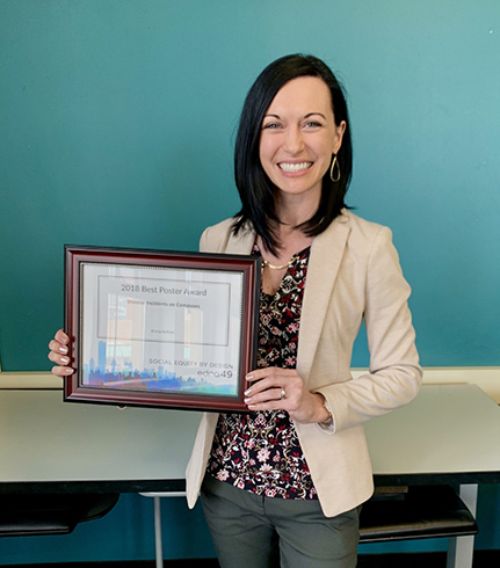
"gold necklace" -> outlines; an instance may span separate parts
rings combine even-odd
[[[297,255],[293,255],[287,263],[282,265],[275,265],[271,263],[267,260],[263,258],[262,259],[262,268],[268,267],[269,268],[275,270],[281,270],[285,268],[290,268],[292,265]]]

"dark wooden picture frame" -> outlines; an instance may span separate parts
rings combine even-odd
[[[260,259],[256,256],[129,249],[65,245],[65,328],[72,340],[70,353],[75,374],[65,380],[64,401],[102,403],[124,406],[144,406],[211,411],[248,411],[243,399],[246,388],[245,375],[255,367],[260,283]]]

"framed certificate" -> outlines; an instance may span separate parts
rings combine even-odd
[[[65,381],[64,396],[67,401],[111,403],[109,404],[181,408],[214,411],[247,411],[243,400],[247,373],[254,368],[258,319],[258,298],[260,287],[260,259],[254,256],[176,252],[72,246],[65,246],[65,328],[72,338],[71,351],[75,373]]]

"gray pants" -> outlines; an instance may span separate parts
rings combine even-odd
[[[258,496],[236,488],[227,483],[218,481],[207,474],[202,487],[202,504],[220,564],[222,568],[339,568],[354,568],[356,564],[356,550],[359,537],[359,507],[330,519],[323,515],[318,501],[288,500]]]

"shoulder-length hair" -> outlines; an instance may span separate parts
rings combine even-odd
[[[249,221],[262,239],[267,249],[274,253],[279,249],[280,245],[272,226],[279,222],[275,206],[275,197],[277,190],[262,168],[259,156],[259,150],[262,122],[266,112],[277,93],[288,82],[303,75],[321,78],[329,88],[336,125],[340,125],[341,121],[346,121],[346,128],[337,158],[341,173],[339,181],[332,181],[328,171],[323,178],[320,202],[317,210],[312,216],[298,227],[309,236],[319,235],[338,216],[346,205],[344,201],[352,173],[352,146],[347,105],[342,86],[331,70],[322,60],[310,55],[294,54],[279,58],[267,66],[259,75],[250,89],[244,102],[235,144],[234,163],[235,180],[242,204],[240,211],[236,215],[232,230],[236,234]]]

